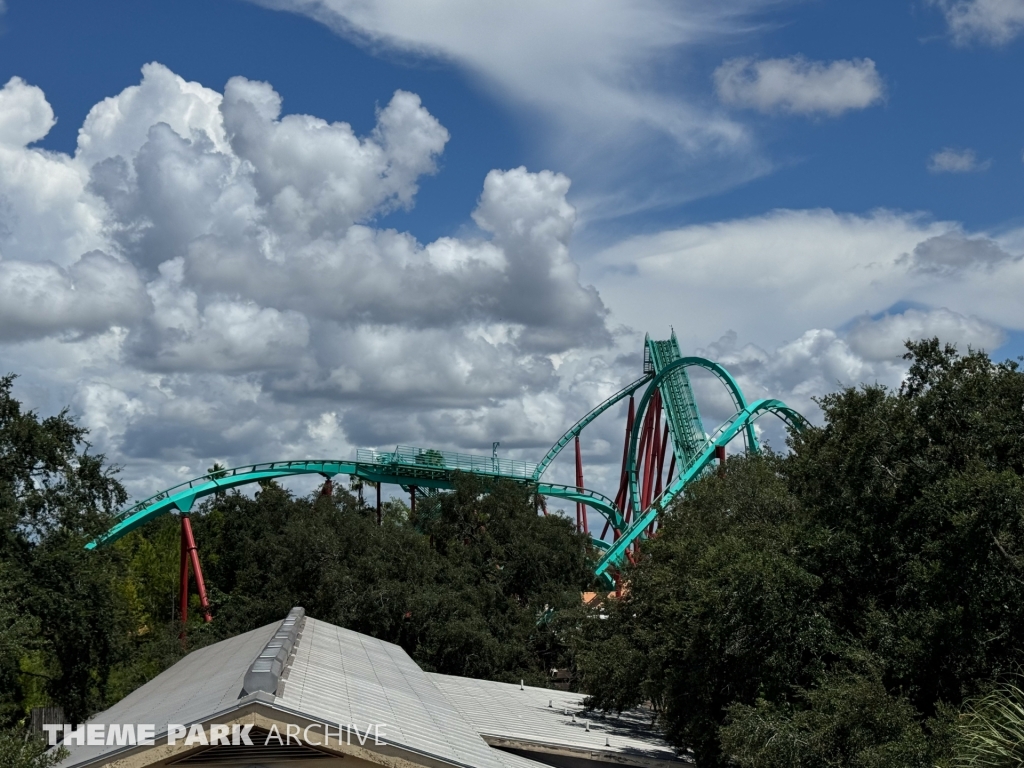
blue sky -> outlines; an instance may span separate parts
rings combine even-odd
[[[615,234],[756,214],[772,208],[828,207],[853,212],[882,207],[925,212],[935,217],[960,221],[975,230],[1019,225],[1024,136],[1024,45],[951,45],[940,8],[917,2],[776,2],[749,16],[750,31],[705,47],[659,73],[662,87],[671,90],[678,77],[695,81],[693,91],[712,91],[711,72],[727,57],[773,58],[801,54],[812,60],[872,58],[886,85],[885,103],[838,119],[754,114],[746,116],[774,170],[750,182],[684,204],[643,211],[615,224]],[[414,209],[394,221],[426,240],[458,229],[479,193],[480,179],[492,168],[545,164],[559,170],[538,129],[463,68],[434,58],[358,46],[305,16],[273,10],[239,0],[187,1],[171,4],[109,1],[90,5],[42,0],[30,3],[10,2],[4,22],[0,63],[4,76],[18,75],[43,88],[59,119],[41,146],[73,152],[79,126],[92,105],[137,80],[141,64],[158,60],[183,77],[216,88],[235,75],[270,81],[285,99],[285,111],[350,122],[359,133],[373,127],[373,105],[385,102],[397,87],[415,92],[453,135],[443,161],[444,173],[428,179]],[[992,165],[985,173],[938,176],[927,171],[928,156],[946,146],[973,149]]]
[[[82,121],[95,103],[138,81],[142,65],[156,60],[183,77],[219,89],[235,74],[271,82],[284,98],[286,112],[314,114],[326,120],[348,122],[361,134],[373,128],[375,105],[386,103],[397,88],[416,92],[453,135],[443,162],[444,173],[426,179],[415,208],[396,217],[395,226],[409,228],[426,241],[459,229],[479,195],[482,178],[494,167],[513,167],[531,160],[528,138],[511,124],[515,114],[472,84],[472,78],[444,63],[388,53],[377,56],[344,40],[311,19],[236,0],[185,0],[175,3],[103,2],[91,5],[45,0],[8,4],[0,52],[0,78],[17,75],[43,88],[58,117],[57,124],[40,146],[73,153]]]
[[[1024,224],[1024,0],[638,2],[514,2],[488,8],[460,0],[303,0],[80,3],[8,0],[0,22],[0,216],[0,359],[0,368],[18,373],[21,396],[47,410],[69,403],[139,493],[210,466],[406,443],[485,451],[497,439],[517,458],[531,458],[588,407],[632,377],[643,334],[677,330],[683,349],[721,358],[751,391],[780,397],[815,416],[814,396],[863,381],[899,384],[902,340],[932,335],[1006,356],[1023,354]],[[599,474],[614,463],[617,425],[596,429],[586,449]],[[709,422],[728,415],[723,393],[697,382]]]

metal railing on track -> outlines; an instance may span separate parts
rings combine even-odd
[[[337,461],[323,460],[325,461],[290,461],[270,462],[246,465],[214,471],[181,483],[140,501],[122,510],[115,515],[114,520],[120,520],[126,518],[156,503],[187,489],[199,487],[214,481],[232,478],[241,475],[264,471],[287,469],[299,465],[307,466],[319,464],[328,467],[333,464],[338,464]]]
[[[494,457],[399,445],[393,452],[382,452],[370,449],[357,449],[356,462],[360,464],[371,464],[382,467],[405,467],[416,470],[462,471],[474,474],[504,477],[519,480],[532,480],[537,464],[530,462]]]

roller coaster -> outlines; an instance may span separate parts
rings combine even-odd
[[[109,530],[87,545],[87,550],[109,545],[131,531],[164,514],[178,512],[181,518],[181,616],[187,618],[188,569],[191,564],[204,617],[211,618],[189,514],[196,501],[206,496],[252,483],[299,475],[319,475],[325,478],[323,493],[330,493],[334,476],[347,475],[376,485],[378,524],[381,518],[381,485],[399,485],[409,494],[412,508],[425,489],[452,489],[455,473],[462,472],[486,478],[503,478],[533,488],[547,515],[545,497],[575,503],[577,530],[588,533],[601,553],[594,574],[611,588],[624,564],[634,560],[640,542],[656,533],[661,512],[693,481],[725,462],[726,446],[739,436],[749,453],[760,450],[754,422],[769,412],[782,420],[790,430],[801,431],[807,424],[802,416],[777,399],[764,399],[748,402],[734,377],[718,363],[701,357],[682,357],[674,331],[668,340],[645,339],[642,375],[592,409],[560,437],[538,464],[501,458],[403,446],[388,452],[358,449],[354,460],[308,460],[271,462],[215,471],[163,491],[120,512]],[[600,416],[628,398],[619,487],[614,499],[584,486],[580,434]],[[687,370],[696,368],[709,372],[723,383],[736,410],[733,416],[710,433],[706,433]],[[553,484],[543,478],[554,460],[572,442],[575,449],[576,476],[574,485]],[[589,530],[588,507],[605,519],[600,536]]]

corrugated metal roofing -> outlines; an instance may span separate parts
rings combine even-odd
[[[549,765],[532,760],[520,755],[498,749],[493,749],[494,754],[503,764],[507,768],[552,768]]]
[[[583,695],[424,673],[400,646],[306,617],[275,696],[259,693],[268,706],[335,726],[354,725],[364,732],[368,724],[383,724],[380,740],[400,748],[464,768],[547,768],[540,763],[491,747],[481,734],[553,745],[569,745],[603,752],[672,759],[672,751],[662,741],[636,731],[636,720],[594,720],[588,734],[582,721],[573,724],[563,710],[580,711]],[[106,724],[153,723],[159,736],[169,723],[192,724],[239,707],[245,674],[282,625],[277,622],[194,652],[89,722]],[[72,746],[62,768],[113,758],[118,746]],[[611,747],[604,747],[604,736],[609,735]]]
[[[361,730],[369,723],[387,723],[381,740],[450,762],[481,768],[505,768],[500,760],[472,726],[437,688],[405,651],[398,646],[307,617],[285,680],[283,694],[276,699],[284,706],[339,724],[355,723]]]
[[[598,753],[614,753],[660,760],[679,760],[673,748],[653,731],[646,713],[634,710],[620,715],[597,716],[583,709],[584,694],[527,686],[449,676],[432,673],[428,676],[482,736],[554,747],[566,746]]]
[[[169,723],[189,724],[233,707],[237,700],[247,668],[273,635],[281,622],[277,622],[193,652],[107,710],[90,719],[89,723],[118,724],[154,724],[159,735]],[[66,768],[92,760],[121,748],[115,746],[68,746],[69,756],[60,764]]]

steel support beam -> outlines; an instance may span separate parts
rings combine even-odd
[[[206,623],[212,622],[212,618],[196,544],[188,515],[182,513],[181,518],[180,551],[180,576],[179,611],[182,623],[181,638],[184,642],[188,615],[188,605],[189,599],[188,578],[189,566],[191,566],[199,597],[201,609]]]
[[[578,434],[575,438],[576,481],[577,490],[582,493],[585,489],[584,482],[581,448]],[[582,532],[589,533],[586,505],[579,501],[576,503],[577,525],[577,531]]]
[[[619,489],[615,499],[615,504],[621,516],[625,517],[628,497],[628,453],[630,436],[635,418],[635,397],[631,394],[629,400],[623,450]],[[600,536],[602,541],[607,534],[611,523],[607,520]]]

